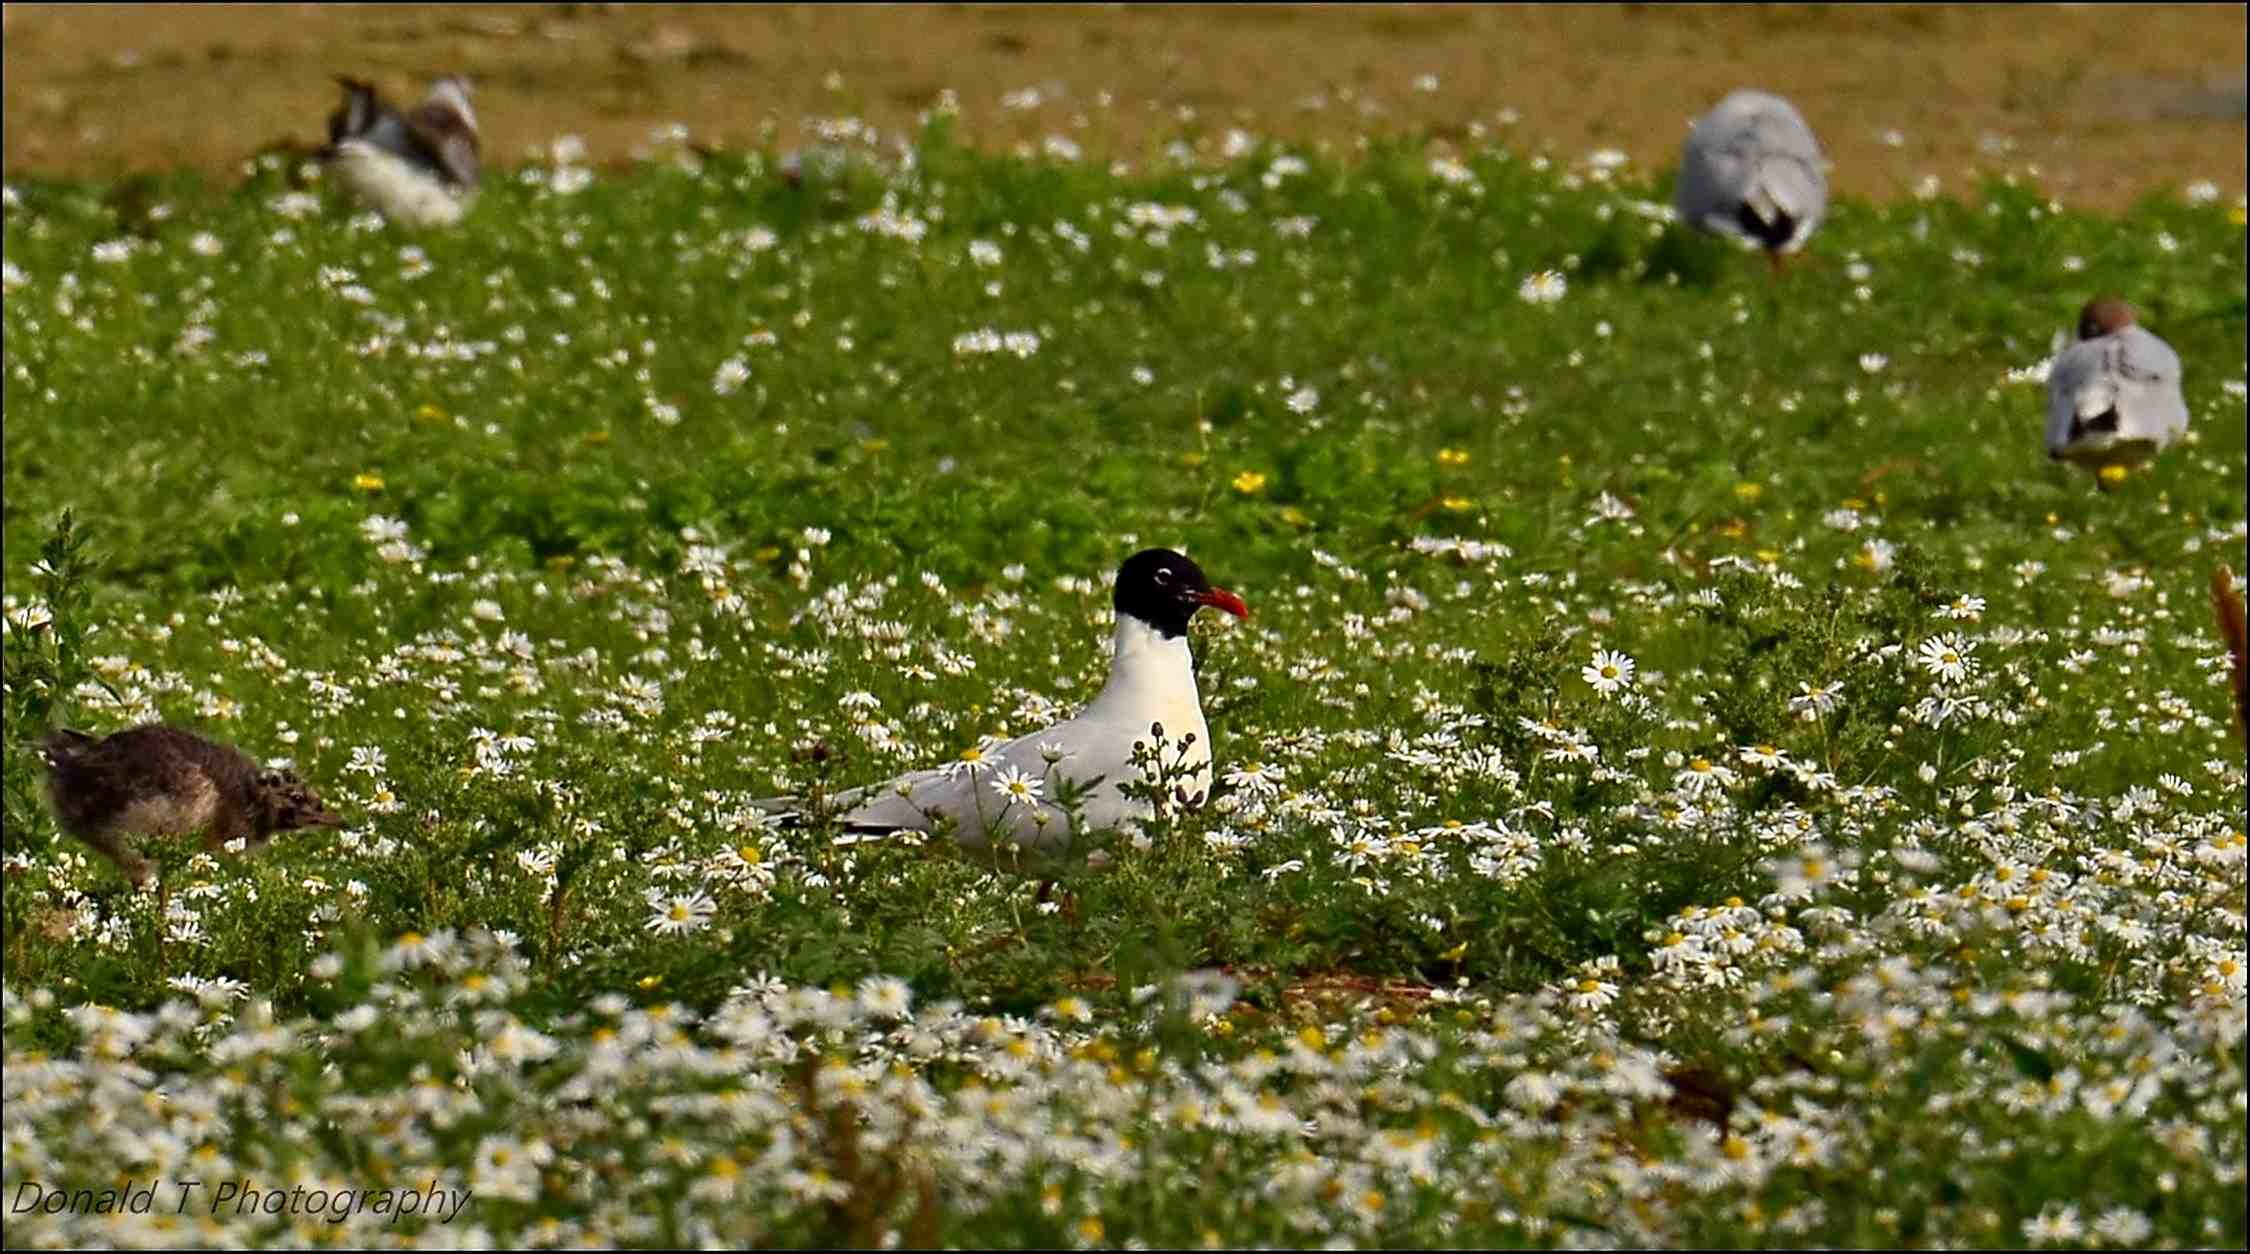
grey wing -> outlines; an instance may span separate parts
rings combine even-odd
[[[404,121],[418,145],[451,182],[461,187],[474,187],[479,179],[481,169],[478,138],[474,126],[450,105],[436,100],[419,105]]]
[[[966,777],[956,780],[937,768],[913,772],[883,783],[840,791],[828,797],[828,808],[848,830],[863,832],[893,831],[906,829],[933,830],[938,815],[958,813],[969,796]],[[750,804],[768,815],[788,822],[807,818],[805,799],[795,795],[756,799]]]
[[[1681,220],[1692,225],[1740,235],[1735,215],[1748,182],[1749,166],[1727,122],[1715,111],[1696,123],[1684,144],[1675,191],[1675,208]]]
[[[1068,823],[1061,813],[1042,803],[1013,803],[991,786],[998,775],[994,769],[955,773],[935,769],[915,772],[866,792],[866,799],[843,816],[849,830],[864,832],[909,829],[935,831],[945,825],[956,844],[969,849],[984,848],[996,838],[1015,843],[1044,844],[1067,839]],[[996,766],[1021,764],[1008,761],[1005,746],[987,756]]]
[[[910,773],[886,783],[856,790],[841,800],[850,807],[843,815],[844,824],[853,830],[874,831],[911,829],[931,830],[936,823],[935,815],[957,813],[967,793],[964,779],[948,779],[942,770],[930,769]]]
[[[1742,234],[1736,212],[1755,187],[1760,187],[1784,211],[1800,223],[1815,221],[1824,213],[1827,196],[1824,159],[1807,123],[1790,102],[1768,93],[1745,89],[1731,93],[1693,126],[1683,148],[1682,165],[1675,191],[1675,206],[1683,219],[1710,229]]]
[[[804,820],[808,809],[806,799],[794,794],[753,799],[748,804],[771,818],[787,821]],[[876,786],[864,786],[830,794],[827,798],[827,808],[830,813],[845,812],[860,805],[862,801],[876,790]]]
[[[2057,453],[2071,445],[2073,425],[2080,419],[2096,417],[2114,405],[2117,391],[2108,376],[2101,341],[2085,341],[2072,344],[2053,359],[2048,376],[2049,410],[2045,442],[2050,453]]]
[[[2115,402],[2123,422],[2132,432],[2167,444],[2184,432],[2190,420],[2181,387],[2182,369],[2178,354],[2160,338],[2136,325],[2127,327],[2106,338],[2114,342]]]
[[[1756,179],[1767,195],[1799,224],[1796,235],[1800,240],[1824,217],[1828,196],[1823,153],[1807,125],[1788,103],[1775,98],[1752,117],[1751,144],[1756,156]]]
[[[1074,719],[984,749],[982,766],[974,770],[956,767],[923,769],[884,782],[834,794],[832,801],[846,830],[863,833],[905,830],[935,831],[948,826],[954,842],[971,850],[987,846],[995,836],[1036,853],[1058,853],[1070,847],[1076,830],[1069,810],[1055,803],[1065,775],[1089,791],[1101,788],[1109,776],[1098,762],[1083,770],[1049,764],[1043,746],[1050,743],[1070,744],[1079,741],[1078,720]],[[1036,800],[1011,799],[996,786],[1011,768],[1040,783],[1041,796]],[[770,814],[801,817],[802,804],[794,798],[774,798],[752,803]],[[1083,807],[1088,824],[1104,825],[1106,789]]]
[[[1075,830],[1070,813],[1056,803],[1055,792],[1063,775],[1082,780],[1086,771],[1048,764],[1040,745],[1050,742],[1076,742],[1075,719],[986,748],[983,766],[974,771],[947,768],[918,771],[865,791],[863,801],[844,816],[847,827],[865,831],[904,828],[935,830],[941,823],[950,823],[952,839],[965,848],[982,848],[996,837],[1035,850],[1053,852],[1068,848]],[[1011,799],[998,786],[1009,769],[1041,783],[1037,800]]]
[[[405,160],[415,160],[421,156],[420,146],[403,119],[393,111],[384,108],[361,130],[347,138],[355,139]]]

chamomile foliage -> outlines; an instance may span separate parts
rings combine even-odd
[[[2212,561],[2244,562],[2243,230],[2207,198],[2155,199],[2122,223],[2069,213],[2014,178],[1886,206],[1839,203],[1807,268],[1778,281],[1668,220],[1664,191],[1619,162],[1379,143],[1352,164],[1237,132],[1105,168],[1064,140],[1009,158],[955,146],[941,115],[908,145],[842,120],[806,155],[670,153],[627,172],[590,171],[566,146],[489,186],[459,230],[408,237],[269,160],[238,190],[163,184],[164,210],[124,223],[98,187],[11,185],[6,215],[6,1177],[104,1188],[121,1172],[472,1189],[457,1227],[296,1216],[34,1216],[10,1224],[23,1243],[1315,1244],[2242,1243],[2245,775],[2203,590]],[[947,760],[1008,800],[1070,801],[1047,776],[979,768],[978,748],[1065,716],[1100,687],[1116,558],[1152,543],[1190,550],[1258,606],[1256,619],[1194,629],[1218,784],[1209,803],[1118,834],[1060,891],[929,842],[774,825],[750,799],[848,788]],[[140,895],[52,828],[16,727],[151,720],[198,721],[318,782],[348,826],[246,859],[203,853]],[[2040,361],[2088,282],[2130,293],[2189,363],[2190,438],[2110,494],[2042,461]]]

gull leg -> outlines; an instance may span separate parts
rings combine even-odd
[[[1769,267],[1766,283],[1765,313],[1768,327],[1778,327],[1780,323],[1780,303],[1782,284],[1784,277],[1785,255],[1769,248],[1766,252]]]

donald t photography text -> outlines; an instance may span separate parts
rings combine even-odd
[[[420,1215],[441,1224],[452,1222],[471,1198],[470,1190],[441,1188],[433,1181],[422,1188],[266,1187],[250,1179],[207,1180],[185,1178],[139,1182],[128,1179],[112,1188],[59,1188],[32,1180],[21,1180],[8,1202],[8,1214],[133,1215],[137,1216],[205,1214],[213,1218],[253,1215],[294,1216],[340,1223],[362,1213],[394,1220]]]

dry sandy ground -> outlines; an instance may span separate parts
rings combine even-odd
[[[464,6],[4,6],[5,173],[93,177],[184,164],[222,173],[275,141],[318,142],[338,95],[331,76],[348,72],[407,95],[439,71],[466,71],[476,82],[488,161],[511,165],[530,146],[577,133],[598,158],[622,158],[660,125],[679,121],[705,143],[748,145],[770,124],[788,142],[807,118],[856,115],[887,131],[904,127],[947,86],[958,92],[966,138],[999,146],[1064,134],[1095,156],[1138,157],[1190,116],[1206,137],[1239,125],[1257,134],[1348,145],[1360,136],[1420,127],[1455,137],[1514,112],[1515,143],[1571,156],[1616,147],[1644,165],[1671,165],[1688,118],[1734,86],[1756,84],[1796,99],[1828,147],[1842,191],[1888,198],[1933,172],[1955,186],[1968,170],[2037,167],[2054,195],[2074,205],[2116,210],[2154,187],[2209,178],[2232,198],[2245,186],[2245,7],[1925,7],[1157,6]]]

